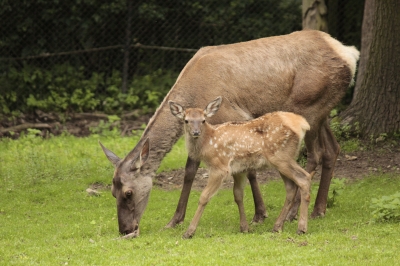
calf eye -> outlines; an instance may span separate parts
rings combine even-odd
[[[185,120],[186,125],[188,122],[188,120]]]
[[[204,125],[205,121],[205,120],[203,120],[202,122]]]

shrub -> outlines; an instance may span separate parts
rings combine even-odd
[[[380,199],[374,198],[370,201],[372,201],[371,208],[374,209],[372,213],[373,216],[376,221],[391,221],[400,222],[400,191],[390,196],[382,196]]]
[[[0,114],[11,114],[17,111],[23,113],[32,112],[37,109],[44,111],[61,113],[68,112],[84,112],[96,110],[112,114],[120,113],[125,110],[140,109],[147,111],[154,109],[158,106],[175,81],[177,74],[168,71],[158,70],[148,75],[133,78],[129,85],[128,93],[121,93],[122,80],[121,73],[115,70],[108,76],[103,73],[93,73],[89,76],[85,76],[85,69],[82,67],[74,67],[68,64],[58,65],[49,70],[28,65],[24,65],[21,69],[12,68],[6,73],[0,76],[0,107],[1,105]]]

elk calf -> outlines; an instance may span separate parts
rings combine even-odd
[[[286,193],[286,199],[282,210],[274,226],[273,231],[281,231],[285,220],[299,187],[301,196],[300,215],[297,233],[301,234],[307,232],[308,209],[310,198],[311,175],[301,168],[295,161],[298,155],[300,146],[306,132],[311,127],[302,116],[286,112],[276,112],[267,114],[251,121],[238,123],[231,122],[213,126],[205,121],[206,117],[212,117],[218,110],[223,99],[219,97],[210,102],[204,110],[197,108],[191,108],[185,109],[177,103],[169,101],[170,109],[173,115],[184,120],[184,124],[186,144],[190,158],[201,160],[209,167],[209,177],[207,185],[201,194],[197,211],[188,229],[182,237],[189,238],[193,236],[205,207],[209,200],[218,190],[226,177],[233,175],[234,181],[234,198],[239,208],[240,220],[240,228],[242,232],[248,232],[248,225],[245,214],[243,202],[243,192],[246,181],[245,172],[249,170],[255,170],[267,166],[276,168],[280,173],[285,185]]]

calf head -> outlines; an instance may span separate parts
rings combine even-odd
[[[184,120],[185,126],[185,132],[189,133],[193,138],[197,138],[201,135],[202,131],[202,126],[205,122],[205,118],[213,116],[218,110],[221,104],[222,99],[221,95],[214,100],[210,102],[204,110],[197,108],[187,108],[186,110],[179,104],[169,100],[170,109],[172,114],[180,119]]]
[[[127,234],[134,233],[137,237],[139,234],[139,223],[148,202],[149,196],[152,186],[152,177],[144,171],[144,165],[149,155],[149,141],[147,138],[142,145],[139,144],[135,147],[141,147],[141,149],[133,149],[123,160],[106,148],[99,142],[107,158],[114,165],[115,169],[111,188],[112,194],[116,199],[119,229],[120,234]]]

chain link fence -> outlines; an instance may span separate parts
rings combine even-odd
[[[102,111],[108,113],[116,113],[135,108],[154,108],[173,84],[180,71],[197,50],[203,46],[224,44],[245,41],[263,37],[286,34],[302,28],[301,0],[225,0],[217,1],[205,0],[201,1],[191,0],[108,0],[1,0],[0,8],[0,114],[12,114],[40,109],[45,111],[66,112]],[[363,1],[355,0],[326,1],[328,8],[329,31],[335,37],[346,44],[356,45],[359,49],[363,8]]]

